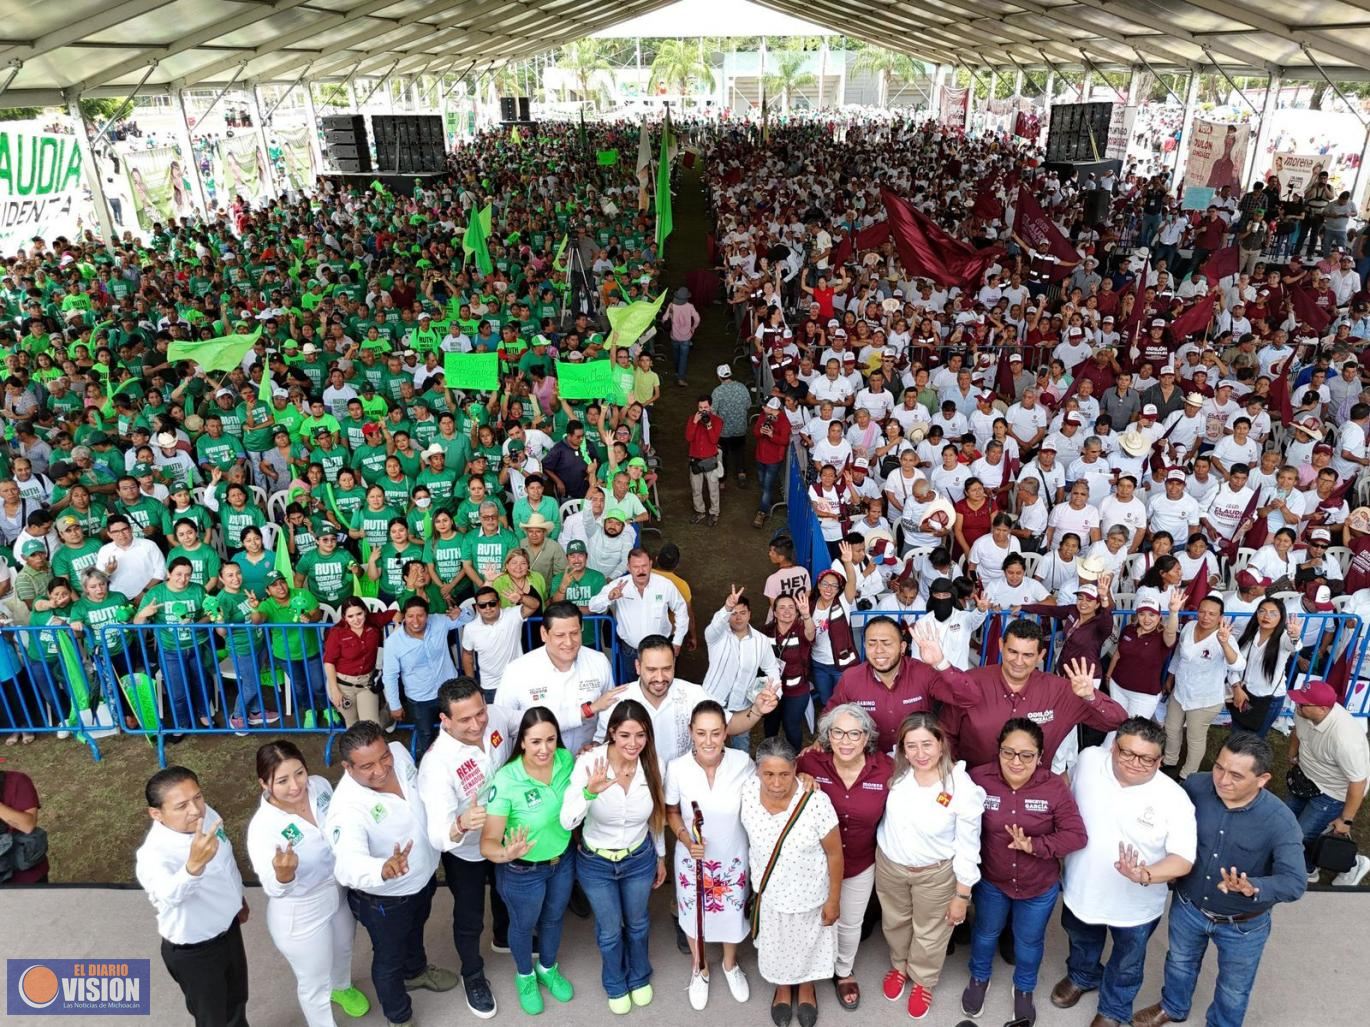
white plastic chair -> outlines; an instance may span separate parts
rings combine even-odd
[[[289,503],[288,492],[284,490],[273,492],[266,502],[266,512],[269,519],[275,523],[282,524],[286,523],[286,509]]]
[[[253,502],[259,509],[267,510],[268,496],[266,491],[263,487],[255,485],[248,485],[247,487]]]
[[[264,548],[274,552],[275,546],[281,531],[280,526],[274,523],[268,522],[261,525],[259,530],[262,534]]]
[[[560,504],[559,510],[562,523],[569,517],[579,512],[584,505],[585,499],[568,499]]]
[[[1336,560],[1344,577],[1349,567],[1354,556],[1352,550],[1344,546],[1335,546],[1329,548],[1327,555]]]
[[[1023,559],[1025,567],[1025,577],[1031,579],[1034,575],[1037,568],[1041,560],[1041,554],[1024,552],[1019,554]]]
[[[337,623],[339,619],[339,611],[337,607],[321,601],[319,605],[327,621],[331,623]]]

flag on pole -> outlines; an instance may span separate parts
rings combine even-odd
[[[522,145],[522,137],[518,126],[514,125],[511,131],[511,141],[516,145]]]
[[[187,360],[195,362],[207,371],[227,372],[239,366],[246,354],[257,342],[262,332],[262,327],[260,323],[253,332],[229,334],[203,341],[173,341],[168,348],[168,359],[172,361]]]
[[[669,154],[671,133],[669,109],[663,127],[657,173],[656,188],[656,233],[657,259],[664,259],[665,242],[673,230],[673,218],[671,204],[670,171]]]
[[[292,589],[294,588],[294,573],[287,542],[287,532],[291,529],[286,524],[277,535],[274,559],[273,570],[281,575]]]
[[[490,276],[495,268],[489,251],[487,238],[490,231],[491,205],[487,204],[485,208],[479,212],[473,211],[462,242],[463,248],[467,257],[474,257],[477,268],[483,276]]]
[[[562,261],[568,242],[568,234],[564,233],[563,237],[558,246],[554,254],[553,261],[553,269],[560,272],[565,270],[565,266]]]
[[[607,341],[610,347],[624,347],[633,345],[654,321],[664,301],[666,294],[664,290],[655,301],[640,300],[624,305],[606,307],[605,312],[611,326]]]

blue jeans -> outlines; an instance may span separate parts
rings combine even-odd
[[[402,696],[402,705],[407,720],[413,728],[412,751],[416,764],[435,739],[438,728],[438,702],[436,698],[428,700],[415,700]]]
[[[215,675],[206,666],[201,651],[197,649],[175,650],[164,647],[159,652],[165,690],[170,706],[173,731],[181,732],[199,727],[195,712],[197,708],[207,717],[215,688]]]
[[[1045,932],[1060,889],[1059,883],[1041,895],[1026,899],[1012,899],[997,887],[982,878],[973,888],[975,919],[971,943],[970,970],[972,978],[983,981],[989,980],[998,939],[1011,912],[1015,959],[1013,986],[1022,992],[1033,992],[1036,987],[1039,968],[1043,957]]]
[[[420,891],[408,896],[393,897],[377,896],[349,889],[348,902],[353,914],[366,930],[372,942],[373,954],[371,975],[378,999],[387,1020],[392,1023],[408,1023],[412,1017],[412,1004],[403,982],[422,973],[428,966],[423,938],[436,886],[435,874]]]
[[[279,668],[288,676],[297,713],[297,719],[309,710],[320,711],[328,709],[330,705],[327,697],[326,682],[320,656],[316,654],[302,659],[283,659],[273,654],[272,663],[274,667]]]
[[[602,958],[601,984],[610,999],[619,998],[649,983],[652,975],[648,951],[650,924],[648,906],[657,867],[656,852],[650,834],[630,855],[618,862],[607,860],[582,846],[575,856],[576,874],[594,912],[596,939]]]
[[[811,674],[814,690],[817,695],[817,704],[820,708],[826,706],[830,699],[842,674],[842,670],[832,665],[821,663],[815,660],[811,664]]]
[[[1083,990],[1099,990],[1097,1013],[1125,1024],[1132,1020],[1133,1001],[1142,984],[1147,943],[1159,923],[1159,919],[1135,927],[1117,927],[1083,922],[1063,903],[1061,919],[1069,939],[1067,970],[1070,981]],[[1101,962],[1104,947],[1110,933],[1114,942],[1107,965]]]
[[[1306,844],[1324,833],[1329,825],[1340,816],[1344,806],[1343,800],[1339,800],[1325,794],[1320,794],[1310,799],[1302,799],[1289,795],[1284,796],[1284,801],[1297,817]],[[1306,854],[1306,868],[1310,873],[1314,868],[1314,862]]]
[[[766,737],[774,736],[782,730],[787,741],[798,751],[802,748],[803,733],[807,728],[806,712],[813,697],[807,693],[797,696],[782,695],[778,709],[764,717],[764,732]]]
[[[260,652],[255,649],[241,653],[230,650],[230,656],[238,689],[238,714],[245,717],[260,716],[263,711],[261,696]]]
[[[759,511],[764,514],[768,514],[774,502],[774,493],[785,463],[766,464],[758,461],[756,465],[757,476],[760,490]]]
[[[620,637],[617,641],[617,656],[615,670],[616,676],[615,683],[630,683],[638,680],[639,676],[635,664],[638,657],[638,653],[636,648],[628,644]]]
[[[677,379],[681,381],[685,380],[689,356],[692,340],[683,340],[671,339]]]
[[[533,974],[532,941],[535,929],[539,939],[539,963],[548,969],[556,964],[566,911],[574,880],[574,850],[569,847],[557,860],[538,863],[516,861],[499,865],[496,869],[497,889],[509,912],[509,946],[519,975]]]
[[[1173,1021],[1182,1021],[1189,1015],[1193,994],[1210,938],[1218,951],[1219,966],[1215,981],[1215,993],[1206,1015],[1206,1027],[1241,1027],[1264,947],[1271,930],[1271,918],[1268,912],[1252,920],[1229,924],[1212,922],[1190,903],[1177,895],[1171,904],[1168,927],[1168,949],[1165,960],[1161,1006]]]

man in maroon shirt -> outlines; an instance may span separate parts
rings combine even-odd
[[[954,755],[972,768],[997,759],[997,736],[1004,723],[1012,717],[1026,717],[1041,726],[1045,739],[1041,762],[1050,765],[1062,743],[1083,723],[1105,733],[1117,727],[1128,717],[1124,708],[1094,687],[1100,668],[1077,660],[1064,666],[1065,678],[1036,669],[1046,651],[1041,627],[1036,622],[1020,619],[1009,622],[1000,645],[1001,663],[962,671],[948,665],[940,674],[943,686],[961,695],[964,683],[971,682],[980,693],[969,702],[946,702],[939,717]],[[920,644],[920,656],[926,661],[941,664],[940,646]]]
[[[31,834],[38,825],[39,798],[31,779],[25,774],[14,771],[0,772],[0,831],[22,834]],[[47,882],[50,864],[44,856],[38,863],[26,870],[16,870],[6,883],[13,884],[30,884]]]
[[[913,630],[913,642],[919,647],[920,660],[904,658],[904,640],[898,624],[889,616],[877,616],[867,622],[864,629],[865,661],[849,668],[843,673],[828,704],[830,708],[846,703],[854,704],[870,715],[877,728],[877,748],[882,752],[891,752],[896,745],[900,723],[912,713],[932,711],[934,700],[968,706],[979,701],[980,688],[964,680],[951,683],[939,672],[943,665],[949,667],[933,632]]]

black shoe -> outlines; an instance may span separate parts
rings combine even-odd
[[[688,938],[677,921],[675,925],[675,935],[676,947],[681,954],[689,955],[691,951]]]
[[[481,974],[464,980],[466,1003],[472,1014],[481,1019],[488,1019],[494,1017],[496,1013],[496,1002],[485,975]]]
[[[816,1005],[808,1003],[800,1003],[797,1007],[797,1016],[800,1027],[813,1027],[816,1022],[818,1014]]]
[[[591,908],[587,897],[577,882],[573,887],[568,906],[572,913],[583,920],[591,915]]]
[[[1013,936],[1010,932],[1006,931],[1001,933],[998,942],[998,949],[1000,957],[1007,965],[1011,966],[1015,965],[1016,956]]]
[[[166,735],[164,739],[164,744],[168,746],[177,745],[185,741],[188,735],[181,733],[176,734]]]

